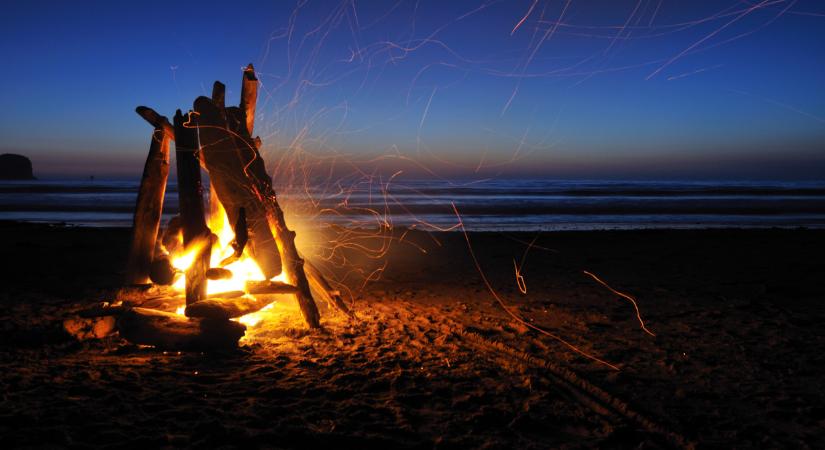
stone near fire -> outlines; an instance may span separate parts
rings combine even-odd
[[[100,339],[114,333],[116,324],[115,318],[110,316],[103,317],[94,317],[90,318],[74,317],[64,320],[63,325],[65,331],[78,340]]]

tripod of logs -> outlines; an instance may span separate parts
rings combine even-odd
[[[123,337],[135,343],[170,348],[213,348],[236,344],[245,331],[245,325],[229,320],[259,310],[272,301],[265,301],[265,294],[290,294],[296,297],[303,317],[310,329],[320,327],[320,317],[313,295],[313,289],[332,307],[348,315],[352,315],[338,293],[332,289],[316,266],[302,258],[295,246],[295,233],[288,227],[260,153],[261,139],[253,135],[258,82],[251,64],[243,70],[240,105],[225,107],[225,86],[216,80],[211,98],[201,96],[196,99],[192,110],[184,114],[178,109],[172,123],[149,107],[140,106],[135,111],[154,128],[134,213],[133,233],[127,269],[127,284],[140,285],[162,278],[171,283],[173,269],[157,250],[161,215],[169,170],[170,142],[175,142],[180,213],[178,222],[183,238],[184,248],[199,248],[185,275],[185,317],[149,307],[145,304],[112,306],[86,310],[85,317],[118,316],[117,327]],[[245,252],[254,260],[268,280],[285,270],[287,283],[272,281],[247,283],[247,290],[236,295],[207,297],[206,286],[208,278],[220,278],[228,270],[210,267],[212,235],[205,220],[201,167],[207,171],[211,184],[210,195],[216,196],[225,210],[235,233],[233,244],[235,260]]]

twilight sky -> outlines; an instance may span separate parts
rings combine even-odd
[[[264,139],[267,159],[298,148],[317,157],[333,155],[364,162],[378,155],[402,155],[444,176],[539,176],[564,178],[823,179],[825,163],[825,5],[815,0],[684,0],[366,1],[301,1],[192,2],[30,1],[5,5],[0,20],[0,96],[0,152],[24,153],[34,161],[37,176],[140,176],[152,129],[133,112],[136,105],[148,105],[171,118],[176,108],[188,109],[197,95],[208,95],[216,78],[227,84],[227,102],[237,103],[242,65],[254,63],[262,84],[256,131]]]

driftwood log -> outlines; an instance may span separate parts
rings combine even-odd
[[[253,135],[256,108],[258,85],[258,81],[252,64],[250,63],[244,70],[241,93],[240,105],[240,109],[243,113],[245,125],[246,135],[251,136]]]
[[[270,191],[266,197],[269,199],[268,205],[271,213],[274,217],[273,224],[276,230],[276,237],[283,252],[283,257],[286,263],[286,277],[288,283],[297,287],[299,291],[296,295],[303,317],[311,328],[320,327],[320,318],[317,306],[314,301],[304,267],[304,261],[300,256],[295,245],[295,232],[287,228],[282,210],[277,202],[274,191],[270,187]]]
[[[220,298],[224,298],[228,299],[240,297],[246,294],[244,291],[238,290],[234,290],[232,291],[228,291],[213,293],[207,296],[208,299]]]
[[[162,349],[179,350],[214,350],[234,348],[245,333],[245,325],[232,321],[209,319],[189,318],[176,314],[138,307],[127,309],[120,314],[117,321],[117,327],[122,337],[135,344],[155,346]]]
[[[174,118],[174,128],[176,139],[176,147],[179,205],[184,244],[186,249],[197,249],[191,265],[186,269],[185,280],[186,303],[190,304],[206,298],[206,291],[207,283],[206,272],[209,267],[211,252],[211,233],[205,222],[203,195],[203,186],[201,180],[198,152],[199,146],[197,124],[195,120],[197,116],[191,112],[185,118],[178,109]]]
[[[339,291],[333,289],[318,268],[309,260],[305,260],[304,267],[306,274],[311,286],[315,288],[316,292],[319,292],[326,302],[326,303],[345,315],[351,317],[355,317],[344,302]]]
[[[168,286],[173,284],[176,277],[179,273],[173,266],[168,257],[164,255],[153,260],[150,266],[149,276],[153,283]]]
[[[153,258],[160,222],[169,169],[169,152],[171,137],[169,131],[171,127],[167,118],[159,115],[150,108],[140,106],[135,110],[154,127],[148,156],[144,168],[137,199],[133,220],[132,239],[127,266],[127,284],[144,284],[150,281],[150,268]]]
[[[254,297],[250,296],[239,297],[230,299],[220,298],[203,300],[187,306],[185,310],[186,316],[191,317],[219,320],[226,320],[243,316],[260,310],[272,303],[275,299],[274,294]]]
[[[120,333],[121,337],[135,344],[150,345],[165,349],[182,350],[204,350],[225,349],[236,346],[238,341],[245,333],[245,325],[225,319],[207,318],[190,318],[174,313],[146,307],[112,306],[104,302],[78,312],[75,321],[84,326],[86,322],[97,324],[96,318],[116,317],[116,322],[99,322],[105,324],[111,323]],[[95,330],[96,334],[108,335],[112,330],[103,333],[103,326],[95,325],[101,330]],[[77,327],[74,322],[70,322],[71,327],[64,325],[70,333]],[[260,309],[267,305],[263,304]]]
[[[255,295],[264,294],[298,294],[300,290],[296,287],[285,283],[274,281],[246,281],[245,288],[247,293]]]
[[[175,138],[175,134],[174,129],[166,117],[162,116],[151,108],[143,106],[136,107],[136,112],[149,123],[157,128],[160,128],[169,139],[174,140]]]

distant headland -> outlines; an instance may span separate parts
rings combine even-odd
[[[22,155],[14,154],[2,154],[0,157],[0,179],[5,180],[32,180],[36,178],[33,175],[32,163],[28,158]]]

